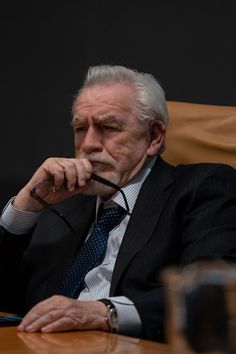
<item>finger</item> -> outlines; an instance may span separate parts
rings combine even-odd
[[[23,331],[34,322],[41,316],[40,312],[37,312],[37,309],[33,308],[32,310],[27,313],[23,319],[18,327],[19,330],[22,331]]]
[[[39,330],[39,328],[63,316],[64,312],[66,308],[70,307],[74,300],[68,298],[63,296],[57,295],[53,296],[40,302],[31,309],[25,316],[18,327],[21,332],[26,330],[33,331]]]
[[[91,176],[92,170],[92,166],[90,162],[86,159],[80,159],[72,158],[74,159],[55,158],[56,165],[54,162],[50,167],[50,172],[53,176],[55,183],[55,189],[59,189],[66,184],[68,191],[72,192],[78,187],[84,187],[87,183]]]
[[[55,307],[54,302],[55,304],[55,296],[40,302],[36,305],[26,314],[18,327],[19,330],[23,330],[27,327],[29,326],[42,316],[50,311]]]
[[[87,184],[91,177],[92,171],[92,166],[88,159],[75,159],[76,163],[75,165],[77,173],[77,182],[79,187],[83,187]]]
[[[63,185],[65,180],[65,173],[64,168],[62,165],[62,160],[64,159],[56,158],[50,158],[45,161],[46,162],[42,165],[42,169],[46,172],[48,176],[53,177],[54,182],[54,186],[56,190],[60,189]]]
[[[77,183],[77,172],[76,167],[74,161],[74,159],[68,159],[66,160],[57,160],[57,162],[59,165],[63,170],[63,187],[67,186],[65,187],[69,190],[68,191],[72,192],[75,190]],[[61,188],[60,181],[56,186],[56,188]],[[55,184],[57,183],[55,180]]]
[[[34,332],[41,331],[43,327],[47,326],[52,323],[56,321],[60,318],[63,317],[63,311],[59,310],[53,310],[39,317],[34,319],[33,321],[28,324],[27,323],[24,327],[24,331],[30,332]]]
[[[79,329],[79,323],[72,318],[70,317],[63,317],[41,328],[41,331],[45,333],[54,332],[67,331],[75,329]]]

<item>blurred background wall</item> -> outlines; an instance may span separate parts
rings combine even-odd
[[[16,1],[9,1],[0,5],[0,54],[1,76],[0,84],[1,94],[1,126],[0,207],[29,179],[35,169],[49,156],[73,156],[73,138],[70,126],[71,115],[70,111],[73,97],[80,85],[89,66],[103,63],[124,65],[154,74],[163,86],[168,100],[225,105],[236,105],[236,0],[201,0],[197,1],[185,0],[148,0],[144,1],[130,0],[46,0]]]

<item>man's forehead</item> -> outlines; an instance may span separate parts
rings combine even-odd
[[[99,84],[87,87],[82,90],[75,103],[80,104],[85,104],[89,101],[94,102],[101,100],[113,101],[113,102],[122,100],[127,99],[129,102],[134,100],[134,88],[127,84],[123,83],[117,83],[115,84],[109,84],[101,85]]]
[[[93,115],[97,117],[110,117],[119,115],[119,113],[121,114],[133,112],[134,106],[134,98],[133,92],[130,87],[126,90],[127,86],[120,86],[118,90],[117,87],[112,86],[110,91],[106,86],[104,90],[102,86],[100,91],[98,85],[95,90],[88,88],[82,92],[80,96],[75,100],[73,107],[73,115],[83,118],[83,116],[89,114]],[[120,89],[123,87],[124,90]]]

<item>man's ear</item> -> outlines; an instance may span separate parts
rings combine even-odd
[[[148,150],[147,152],[148,156],[153,156],[157,154],[161,147],[163,143],[165,134],[165,127],[162,121],[158,120],[156,120],[152,122],[149,129],[149,137],[150,135],[149,141],[149,145]]]

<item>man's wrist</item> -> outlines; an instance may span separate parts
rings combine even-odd
[[[115,333],[117,332],[118,326],[118,320],[117,311],[115,305],[110,300],[106,299],[99,299],[98,301],[102,302],[106,307],[107,311],[106,316],[106,321],[109,328],[110,332]]]
[[[20,235],[25,234],[31,232],[31,231],[38,219],[41,213],[39,212],[32,212],[22,211],[15,208],[12,204],[13,201],[15,197],[10,199],[10,200],[5,207],[1,216],[0,222],[3,227],[4,228],[9,232],[13,234]]]
[[[29,212],[38,212],[42,211],[43,208],[41,204],[40,206],[40,203],[36,201],[30,196],[30,192],[26,191],[23,188],[16,196],[12,204],[14,208],[20,211]]]

